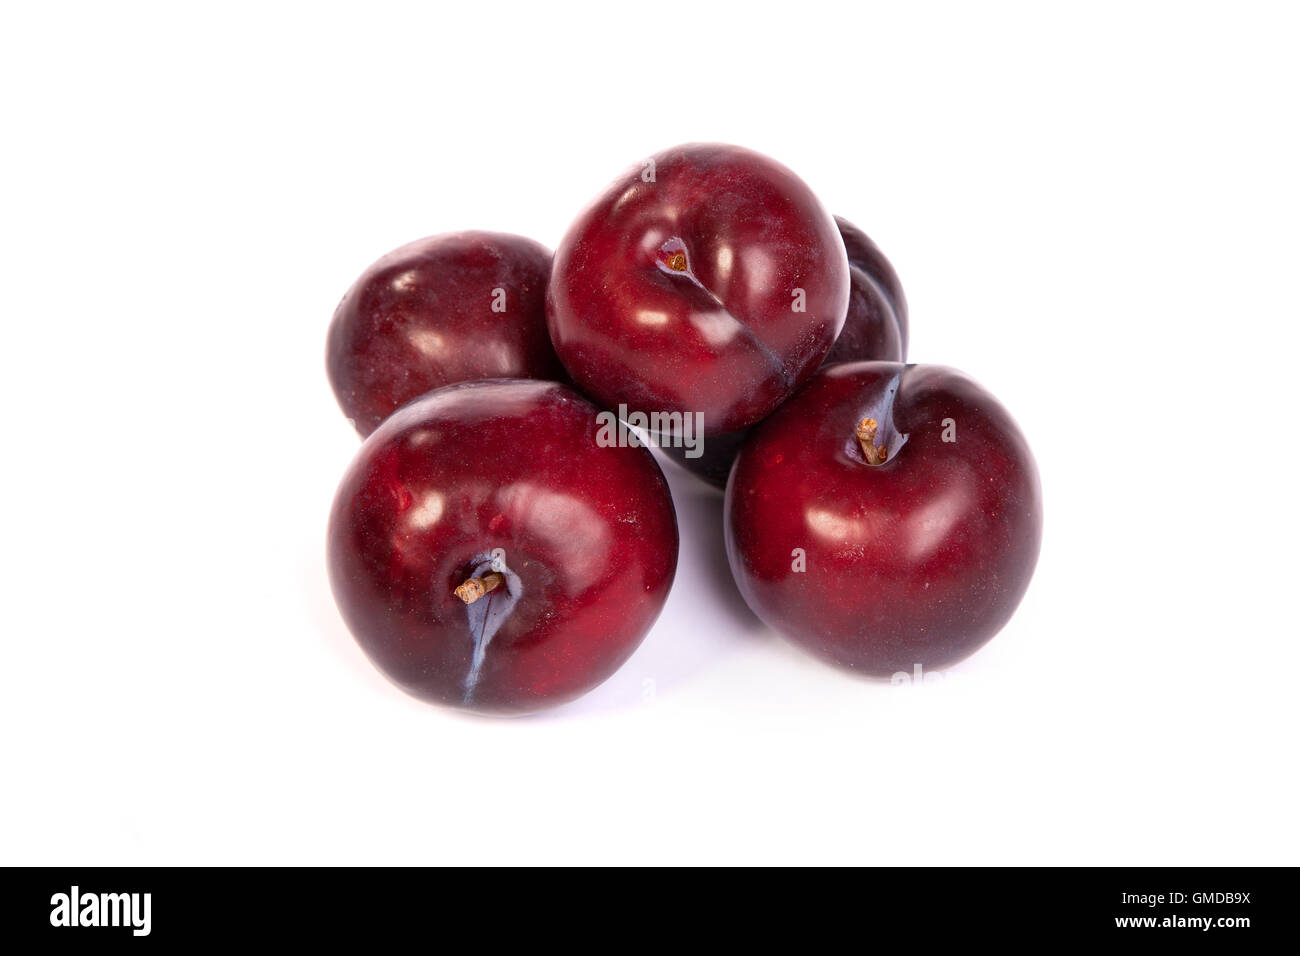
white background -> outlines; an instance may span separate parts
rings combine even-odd
[[[1021,5],[605,4],[569,9],[560,4],[277,5],[8,7],[0,25],[2,528],[0,532],[0,862],[46,864],[692,862],[1297,864],[1297,337],[1300,198],[1295,14],[1280,5]],[[624,167],[664,147],[698,139],[738,142],[779,158],[880,243],[902,274],[913,313],[912,361],[949,363],[973,374],[1018,415],[1043,471],[1047,530],[1037,575],[1016,617],[996,640],[936,684],[897,687],[844,677],[789,648],[750,615],[729,582],[717,495],[669,467],[683,537],[677,583],[658,624],[625,669],[583,700],[537,719],[479,719],[425,706],[398,693],[363,659],[334,610],[323,565],[324,524],[335,484],[359,444],[336,407],[323,370],[324,330],[341,293],[372,259],[411,238],[469,227],[521,232],[554,246],[575,212]]]

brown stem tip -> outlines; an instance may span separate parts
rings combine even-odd
[[[504,581],[503,574],[496,572],[491,572],[480,578],[472,577],[468,579],[455,589],[454,594],[466,604],[471,604],[478,600],[501,585]]]
[[[858,439],[867,462],[872,465],[879,465],[885,462],[887,458],[887,446],[874,444],[878,429],[878,423],[873,418],[863,418],[856,427],[855,435]]]
[[[667,264],[669,268],[675,271],[686,271],[687,267],[687,262],[685,254],[681,252],[675,252],[670,255],[667,260]]]

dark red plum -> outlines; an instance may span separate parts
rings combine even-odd
[[[789,640],[835,665],[872,677],[943,667],[963,659],[993,637],[1013,614],[1028,586],[1039,553],[1042,517],[1041,490],[1033,456],[1014,420],[992,395],[960,372],[939,366],[870,362],[830,365],[756,430],[738,454],[727,488],[724,509],[728,558],[739,590],[753,612]]]
[[[844,322],[849,293],[848,260],[834,221],[804,182],[785,167],[758,153],[725,144],[689,144],[660,153],[622,175],[577,218],[556,250],[547,299],[548,324],[557,354],[577,385],[604,407],[649,413],[702,413],[705,435],[734,431],[762,419],[806,381],[830,350]]]
[[[393,414],[365,441],[337,491],[328,529],[328,563],[333,593],[347,626],[373,663],[398,686],[423,700],[495,714],[526,714],[574,699],[609,677],[636,649],[663,607],[676,570],[678,539],[675,514],[664,477],[649,450],[603,443],[596,408],[566,385],[524,380],[490,380],[450,386],[421,397]]]
[[[563,380],[564,373],[549,340],[545,323],[545,289],[552,255],[543,245],[517,235],[471,231],[434,236],[407,244],[379,259],[353,284],[337,307],[328,333],[327,371],[339,405],[364,437],[397,408],[428,391],[457,382],[499,377]]]
[[[906,361],[909,337],[908,305],[901,283],[893,266],[877,246],[864,232],[842,217],[834,217],[848,254],[850,268],[851,286],[849,306],[844,328],[823,364],[854,361]]]

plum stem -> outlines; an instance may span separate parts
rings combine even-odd
[[[669,269],[674,271],[683,272],[687,270],[687,262],[685,253],[678,251],[670,254],[666,263]]]
[[[482,578],[472,577],[468,579],[455,589],[454,594],[466,604],[471,604],[478,600],[501,585],[504,581],[504,576],[500,573],[495,571],[484,575]]]
[[[876,445],[875,440],[878,429],[878,423],[873,418],[863,418],[856,427],[855,434],[860,444],[867,463],[871,465],[881,465],[887,460],[887,449],[885,445]]]

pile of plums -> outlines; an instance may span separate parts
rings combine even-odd
[[[1032,577],[1041,538],[1041,492],[1034,459],[1016,423],[992,395],[962,373],[943,366],[906,364],[909,318],[901,284],[889,263],[863,231],[829,214],[802,179],[764,155],[729,145],[693,144],[671,149],[633,166],[583,211],[554,252],[519,236],[481,232],[438,235],[403,246],[372,264],[345,294],[328,329],[327,368],[338,402],[365,440],[338,488],[328,527],[328,565],[335,599],[358,644],[393,682],[418,698],[490,713],[523,714],[574,699],[609,677],[634,652],[663,608],[677,568],[678,528],[669,488],[647,442],[724,491],[726,551],[739,592],[757,615],[785,637],[832,664],[872,678],[950,666],[988,641],[1013,614]]]

